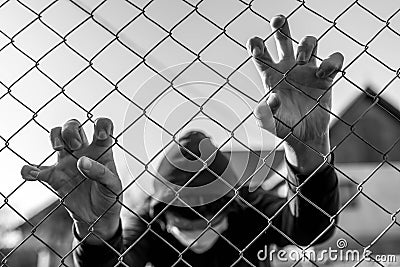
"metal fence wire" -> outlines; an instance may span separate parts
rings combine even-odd
[[[149,109],[170,88],[196,107],[197,111],[231,135],[220,147],[233,140],[240,143],[243,149],[261,158],[260,153],[238,139],[235,135],[251,116],[251,112],[230,130],[215,118],[203,112],[204,105],[215,96],[220,88],[228,84],[233,86],[237,93],[257,104],[265,95],[258,98],[251,95],[242,87],[230,84],[234,75],[241,71],[253,59],[246,53],[246,43],[235,27],[236,23],[250,21],[269,24],[271,17],[255,7],[258,1],[237,0],[223,1],[223,5],[232,5],[235,12],[216,10],[219,16],[202,9],[212,1],[205,0],[195,1],[189,0],[171,1],[170,5],[177,5],[181,16],[163,20],[152,17],[149,11],[159,5],[162,0],[140,1],[82,1],[29,1],[9,0],[0,2],[0,35],[0,87],[0,103],[12,100],[11,109],[30,115],[28,119],[10,132],[1,132],[0,154],[14,155],[25,164],[40,164],[16,148],[14,144],[21,141],[19,137],[26,127],[40,127],[40,134],[47,137],[53,127],[40,118],[51,110],[56,110],[60,98],[67,101],[65,109],[73,108],[85,114],[86,118],[81,125],[94,125],[97,110],[112,97],[136,107],[139,115],[115,136],[112,147],[134,158],[143,170],[125,184],[122,194],[129,190],[141,176],[146,174],[157,178],[148,166],[154,158],[144,161],[130,149],[125,148],[121,140],[132,125],[144,118],[150,120],[174,142],[176,133],[187,125],[194,116],[182,124],[176,132],[172,132],[152,118]],[[400,136],[384,151],[354,130],[370,109],[381,105],[381,97],[399,77],[399,69],[392,66],[371,52],[370,45],[380,36],[389,32],[397,40],[400,34],[392,24],[400,9],[392,10],[390,15],[383,18],[361,1],[349,1],[333,16],[329,18],[306,1],[292,0],[290,9],[285,15],[289,23],[298,13],[307,14],[326,27],[317,38],[320,43],[333,31],[358,48],[359,52],[345,64],[335,80],[334,85],[343,82],[358,92],[372,97],[371,105],[359,115],[358,119],[351,123],[342,119],[339,115],[329,111],[333,118],[347,126],[348,131],[331,150],[330,154],[343,145],[349,136],[354,136],[381,157],[375,169],[360,181],[356,181],[348,174],[333,166],[341,176],[355,186],[355,192],[333,217],[323,211],[338,231],[362,250],[372,249],[388,231],[399,231],[398,217],[400,206],[395,210],[388,210],[363,188],[383,165],[390,166],[400,178],[400,168],[387,157],[399,145]],[[28,227],[28,234],[8,250],[0,250],[1,266],[13,266],[10,260],[28,241],[34,239],[56,256],[58,266],[73,266],[68,259],[76,248],[72,246],[67,253],[60,253],[37,234],[37,230],[56,212],[65,207],[64,200],[70,193],[62,197],[57,195],[61,201],[47,212],[43,218],[35,222],[13,205],[12,198],[28,182],[21,180],[10,192],[0,189],[0,210],[8,209]],[[388,225],[372,240],[365,243],[334,220],[360,195],[366,198],[389,219]],[[195,63],[201,65],[225,81],[216,92],[208,96],[206,101],[200,104],[174,87],[176,80]],[[380,90],[378,94],[372,95],[346,72],[361,59],[366,57],[380,67],[392,77]],[[166,82],[166,86],[155,93],[150,91],[145,96],[151,100],[145,105],[136,103],[122,85],[131,81],[141,70]],[[372,18],[378,30],[362,41],[341,27],[340,19],[355,9],[359,10]],[[167,43],[173,45],[182,54],[186,55],[189,63],[175,75],[167,75],[149,62],[158,57],[161,49]],[[194,15],[202,20],[216,34],[202,44],[191,44],[177,37],[177,31],[181,26],[189,27]],[[92,71],[107,89],[102,96],[89,106],[79,99],[90,93],[83,89],[78,92],[71,90],[72,85],[83,77],[86,71]],[[215,49],[227,58],[232,57],[217,43],[226,39],[238,52],[240,60],[230,61],[231,71],[222,72],[204,59],[208,52]],[[108,38],[97,37],[95,52],[75,48],[73,36],[89,24],[93,25]],[[57,90],[44,95],[39,105],[26,104],[27,100],[19,91],[21,87],[35,94],[35,88],[28,88],[31,84],[23,81],[33,73],[39,76],[41,82],[33,86],[49,85]],[[111,73],[110,68],[118,68],[118,63],[106,69],[97,63],[104,57],[114,54],[110,51],[116,51],[126,68],[122,75],[117,76]],[[143,31],[133,39],[151,40],[140,47],[130,44],[121,34],[128,30],[134,31],[144,25],[151,27],[152,31]],[[44,32],[51,32],[53,42],[41,36],[24,39],[32,27],[39,27]],[[117,23],[111,25],[106,18],[115,11],[112,6],[118,3],[120,10],[132,10],[132,12],[117,14]],[[241,249],[232,245],[238,256],[235,262],[244,261],[254,266],[245,256],[246,248]],[[361,257],[358,262],[353,262],[354,266],[369,260],[380,266],[386,266],[372,254],[369,259]],[[184,260],[184,251],[176,250],[177,254],[175,265],[182,264],[191,265]],[[156,219],[149,221],[142,218],[148,226],[143,235],[156,233],[151,226],[156,223]],[[46,184],[40,181],[39,192],[58,194]],[[61,49],[72,58],[77,58],[78,63],[55,56]],[[125,252],[121,253],[112,248],[119,258],[115,265],[128,266],[124,261]],[[122,202],[116,197],[125,211],[141,216],[129,206]],[[53,69],[58,67],[65,73],[72,73],[69,77],[57,76]],[[315,245],[300,246],[292,240],[293,246],[303,252]],[[39,41],[37,50],[27,49],[27,42]],[[298,186],[292,198],[302,197],[300,190],[307,180]],[[45,164],[56,152],[52,152],[41,159],[41,164]],[[55,20],[46,19],[47,13],[58,12]],[[77,12],[79,16],[68,15],[69,9],[62,10],[67,6]],[[264,35],[264,41],[268,42],[275,32]],[[321,266],[320,262],[309,259],[311,266]],[[56,64],[49,67],[42,66],[49,60]],[[279,169],[271,169],[274,173],[284,178]],[[162,39],[153,38],[153,32],[159,32]],[[283,74],[280,82],[284,81],[291,70]],[[302,258],[291,264],[301,266]],[[321,210],[316,204],[306,199],[317,210]],[[296,37],[292,37],[294,44],[300,43]],[[328,155],[320,155],[326,163]],[[59,26],[64,19],[68,26]],[[388,115],[395,117],[389,110],[384,109]],[[122,60],[132,57],[128,64]],[[11,112],[1,116],[13,117]],[[272,220],[263,214],[268,223]],[[266,223],[265,228],[274,226]],[[2,169],[7,168],[2,161]],[[234,198],[242,198],[237,193]],[[294,24],[291,31],[296,32]],[[8,56],[14,63],[7,61]],[[165,150],[161,147],[158,154]],[[256,174],[257,169],[248,178]],[[281,5],[276,0],[274,5]],[[2,121],[2,128],[7,127]],[[243,203],[251,204],[242,199]],[[256,241],[257,236],[249,245]]]

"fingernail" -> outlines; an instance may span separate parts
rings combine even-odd
[[[106,131],[104,129],[100,129],[102,130],[99,130],[97,137],[98,135],[98,139],[103,140],[107,139],[108,135]]]
[[[286,20],[285,16],[281,15],[276,15],[278,16],[273,17],[271,21],[273,27],[275,28],[279,28],[283,26]]]
[[[56,137],[54,140],[54,146],[55,148],[59,148],[63,147],[63,143],[61,142],[60,138]]]
[[[76,150],[80,148],[81,144],[79,140],[74,138],[75,139],[72,139],[70,143],[70,147],[72,150]]]
[[[81,167],[86,170],[90,170],[92,166],[92,163],[90,159],[86,157],[83,157],[81,160]]]
[[[316,76],[319,78],[323,78],[325,76],[325,72],[321,70],[319,70],[316,72]]]
[[[32,180],[37,180],[38,178],[38,174],[39,176],[40,171],[35,170],[31,170],[29,173],[29,177],[30,175],[29,179]]]
[[[253,50],[253,56],[255,57],[260,55],[261,53],[261,49],[259,47],[255,47]]]
[[[297,57],[297,61],[302,63],[305,62],[306,58],[305,52],[303,51],[299,52],[299,53]]]

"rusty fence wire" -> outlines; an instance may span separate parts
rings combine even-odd
[[[20,160],[21,164],[39,164],[14,147],[24,129],[33,125],[40,128],[42,136],[50,133],[51,126],[39,119],[50,110],[56,110],[58,106],[51,106],[61,98],[68,102],[66,109],[73,106],[87,117],[83,124],[93,125],[96,115],[96,108],[100,107],[112,97],[136,107],[139,115],[115,136],[113,147],[136,159],[144,170],[125,185],[124,193],[144,174],[155,176],[148,169],[151,160],[146,162],[135,155],[135,151],[126,149],[121,141],[124,134],[141,118],[152,120],[157,127],[168,134],[173,143],[176,132],[171,132],[151,118],[148,108],[160,98],[163,92],[171,88],[196,107],[200,113],[232,135],[220,147],[233,140],[241,144],[243,149],[259,157],[259,153],[235,137],[235,133],[252,116],[251,112],[230,130],[215,118],[202,112],[205,103],[199,104],[183,93],[174,88],[174,82],[195,63],[201,65],[225,81],[220,87],[229,84],[239,93],[255,104],[263,97],[251,95],[243,88],[230,84],[232,77],[251,63],[251,57],[247,54],[245,41],[234,26],[239,22],[254,21],[268,25],[272,17],[256,7],[258,1],[237,0],[223,1],[222,5],[233,4],[235,11],[218,10],[220,17],[210,14],[201,8],[213,1],[204,0],[196,1],[188,0],[170,1],[181,9],[180,17],[168,20],[156,19],[148,13],[163,0],[139,1],[91,1],[87,4],[82,1],[27,1],[9,0],[0,2],[0,103],[12,100],[11,108],[30,116],[11,132],[0,132],[0,154],[12,155]],[[359,52],[348,59],[333,85],[342,83],[371,98],[371,105],[360,114],[354,122],[345,121],[337,114],[330,112],[333,118],[346,126],[348,130],[331,148],[331,153],[345,145],[346,139],[352,136],[379,155],[380,160],[372,172],[357,182],[340,168],[334,167],[341,177],[357,188],[334,216],[327,215],[332,222],[360,195],[368,199],[390,221],[376,238],[367,243],[360,241],[338,223],[333,226],[362,250],[371,249],[388,231],[400,231],[398,218],[400,204],[395,211],[387,209],[364,190],[364,186],[383,165],[388,166],[400,177],[400,167],[391,161],[389,155],[399,148],[400,134],[385,151],[378,147],[372,141],[355,132],[358,124],[370,110],[378,106],[399,123],[399,118],[381,104],[381,97],[387,89],[399,79],[399,65],[388,64],[369,49],[371,44],[384,33],[390,33],[395,40],[400,39],[400,34],[391,23],[398,15],[400,8],[392,10],[390,15],[383,18],[361,1],[349,1],[329,19],[306,1],[292,0],[289,12],[284,14],[290,22],[298,13],[305,12],[327,27],[317,37],[320,43],[334,31],[352,45],[358,47]],[[33,238],[42,248],[38,254],[48,250],[56,259],[56,266],[73,266],[69,259],[75,247],[62,254],[36,232],[49,218],[64,206],[63,199],[44,213],[44,217],[34,222],[13,205],[12,198],[27,183],[21,179],[12,190],[0,190],[0,211],[7,209],[27,226],[28,233],[9,249],[0,250],[1,266],[18,266],[12,264],[12,257]],[[346,73],[361,59],[366,57],[381,67],[392,78],[374,94]],[[156,93],[149,91],[146,96],[150,100],[147,105],[136,103],[121,85],[129,82],[141,71],[156,76],[167,84]],[[340,20],[354,9],[358,9],[372,17],[379,27],[367,38],[360,40],[341,27]],[[165,43],[172,44],[181,54],[185,54],[187,65],[174,75],[167,75],[149,62],[156,59]],[[177,38],[177,30],[191,20],[195,14],[216,33],[199,47]],[[88,107],[79,99],[89,93],[84,90],[71,92],[70,87],[89,70],[96,75],[107,90]],[[222,39],[227,40],[238,52],[240,60],[227,62],[233,70],[223,73],[205,60],[204,55],[215,49],[229,59],[229,48],[226,52],[218,43]],[[107,39],[99,38],[94,52],[77,49],[72,36],[90,23]],[[31,84],[23,81],[33,73],[40,76],[40,82],[34,86],[49,85],[56,90],[44,96],[39,105],[26,104],[26,97],[21,97],[19,85],[35,95],[34,88],[28,88]],[[108,69],[98,65],[96,61],[111,54],[116,51],[122,57],[115,60],[133,57],[128,63],[124,63],[127,70],[117,77]],[[19,39],[33,27],[39,27],[44,32],[51,32],[53,43],[38,35],[38,41],[43,38],[39,50],[29,50]],[[127,30],[134,30],[145,24],[153,31],[141,31],[133,39],[151,40],[140,47],[133,45],[120,36]],[[46,20],[46,15],[57,9],[60,15],[66,6],[79,12],[79,16],[68,19],[68,14],[61,15],[53,20]],[[118,3],[120,9],[133,11],[116,15],[118,23],[110,25],[106,17],[116,12],[111,3]],[[79,63],[52,57],[61,49],[72,58],[77,58]],[[235,262],[244,261],[253,266],[244,255],[245,250],[234,247],[239,256]],[[66,78],[54,74],[54,66],[72,75]],[[177,251],[178,256],[175,265],[183,263],[190,266],[182,257],[183,252]],[[47,184],[41,183],[40,190],[56,194]],[[55,65],[48,69],[42,65],[50,58]],[[370,260],[379,266],[386,266],[372,255]],[[54,152],[41,158],[42,165],[53,156]],[[154,221],[147,221],[148,227],[145,233],[154,232],[151,227]],[[293,242],[293,246],[301,250],[311,248],[313,243],[305,248]],[[127,267],[123,260],[124,254],[115,251],[120,257],[121,262],[117,263]],[[274,33],[264,34],[264,41],[268,42]],[[126,210],[140,216],[127,205],[121,203]],[[78,70],[72,71],[70,65],[79,64]],[[153,32],[160,33],[161,39],[153,38]],[[311,266],[319,266],[319,262],[310,260]],[[10,65],[6,57],[18,61]],[[354,266],[368,260],[362,257]],[[184,128],[194,116],[176,130]],[[285,177],[276,169],[271,169],[279,176]],[[59,26],[64,18],[68,26]],[[13,117],[12,111],[1,116]],[[7,128],[7,124],[1,122],[1,128]],[[17,23],[6,23],[13,18]],[[282,82],[288,73],[282,73]],[[291,39],[298,44],[298,40],[295,36]],[[292,265],[302,264],[300,259]],[[298,189],[293,198],[300,194]],[[297,31],[294,24],[291,31]],[[7,168],[1,161],[2,169]],[[318,206],[308,200],[313,205],[320,210]],[[276,0],[274,5],[281,5]],[[208,98],[213,98],[217,91]],[[8,76],[7,71],[14,73]]]

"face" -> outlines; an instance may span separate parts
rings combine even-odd
[[[211,248],[217,241],[220,234],[228,228],[228,222],[226,216],[221,216],[214,219],[211,226],[215,231],[207,228],[207,222],[201,219],[197,220],[189,220],[181,218],[169,213],[166,214],[167,222],[167,231],[173,235],[177,240],[185,246],[189,246],[192,251],[198,254],[204,253]],[[208,230],[203,233],[204,229]]]

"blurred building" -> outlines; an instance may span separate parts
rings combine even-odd
[[[18,226],[13,229],[9,229],[6,233],[3,233],[2,238],[14,239],[15,248],[2,248],[0,251],[4,256],[12,252],[7,259],[7,266],[24,267],[46,267],[59,266],[62,258],[66,266],[73,266],[72,261],[72,257],[69,253],[72,248],[72,221],[65,208],[59,206],[60,202],[55,202],[50,205],[40,210],[31,218],[27,218],[26,222]]]
[[[368,245],[374,243],[370,250],[376,253],[391,253],[400,254],[400,235],[399,214],[396,215],[397,222],[393,216],[400,208],[400,196],[398,192],[400,185],[400,111],[393,106],[389,100],[379,95],[374,90],[367,88],[366,93],[362,93],[347,108],[331,127],[331,146],[334,151],[337,170],[339,177],[343,210],[340,215],[339,224],[336,233],[336,237],[331,239],[331,245],[340,237],[346,238],[349,246],[359,249]],[[380,234],[381,238],[376,239]]]

